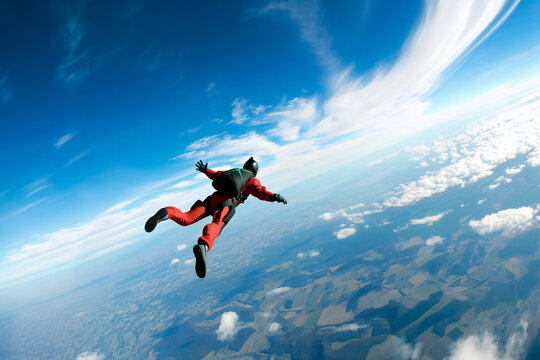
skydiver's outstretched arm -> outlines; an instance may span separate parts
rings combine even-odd
[[[214,171],[210,169],[208,169],[208,163],[204,164],[201,159],[196,164],[196,170],[201,172],[203,173],[212,180],[214,180],[218,175],[222,173],[222,171]]]
[[[256,197],[261,200],[266,201],[272,202],[277,201],[282,203],[287,204],[287,202],[284,197],[278,194],[274,194],[266,189],[264,186],[262,186],[259,180],[255,178],[253,178],[250,183],[247,189],[248,194]]]

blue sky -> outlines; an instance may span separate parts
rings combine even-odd
[[[458,5],[445,1],[425,3],[421,1],[297,2],[242,1],[234,2],[159,2],[135,1],[103,2],[0,2],[1,51],[0,64],[0,118],[4,129],[0,133],[2,174],[0,181],[0,273],[12,273],[14,281],[81,260],[142,234],[136,220],[119,229],[127,235],[104,233],[98,242],[89,233],[120,221],[143,219],[150,209],[172,204],[186,206],[209,189],[195,174],[192,166],[200,157],[214,165],[236,166],[251,154],[258,156],[268,185],[286,189],[295,160],[305,164],[315,174],[342,158],[339,154],[352,148],[363,157],[431,126],[429,114],[455,106],[507,82],[518,83],[539,76],[540,3],[533,1],[489,1]],[[305,174],[296,174],[294,182],[307,181]]]

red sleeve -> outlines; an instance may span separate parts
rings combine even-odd
[[[208,168],[204,174],[209,178],[212,180],[213,180],[219,175],[224,172],[222,171],[214,171]]]
[[[257,178],[253,178],[248,184],[247,187],[246,192],[248,195],[252,195],[256,197],[261,200],[267,201],[271,201],[271,198],[273,194],[264,187]]]

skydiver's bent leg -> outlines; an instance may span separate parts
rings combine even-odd
[[[148,232],[152,232],[155,228],[159,222],[163,221],[168,219],[168,214],[167,209],[163,208],[159,210],[153,216],[149,218],[145,224],[145,231]]]
[[[225,224],[223,220],[229,212],[229,208],[225,206],[225,208],[215,211],[213,217],[213,221],[209,224],[205,226],[203,230],[203,235],[199,239],[199,244],[203,244],[208,246],[208,250],[211,249],[215,240],[220,233],[222,229]]]
[[[165,208],[167,212],[168,218],[183,226],[187,226],[192,224],[202,219],[208,215],[206,212],[205,206],[201,200],[196,200],[198,201],[194,203],[189,211],[185,213],[181,211],[175,207],[169,206]]]

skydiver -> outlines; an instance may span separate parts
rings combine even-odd
[[[214,241],[221,232],[224,226],[228,223],[235,213],[235,208],[242,203],[251,195],[261,200],[272,202],[280,202],[286,205],[287,201],[282,195],[268,191],[256,177],[259,167],[256,161],[251,156],[245,163],[241,169],[232,169],[225,171],[214,171],[208,168],[208,163],[204,164],[200,159],[196,164],[196,170],[202,172],[213,181],[212,185],[216,190],[213,194],[207,197],[204,201],[198,200],[194,203],[189,211],[184,213],[175,207],[168,206],[159,210],[146,221],[145,228],[146,232],[152,232],[159,222],[170,219],[183,226],[188,226],[212,214],[212,222],[204,227],[202,236],[198,238],[198,243],[193,248],[196,261],[195,269],[198,276],[203,279],[206,274],[206,253],[212,248]]]

